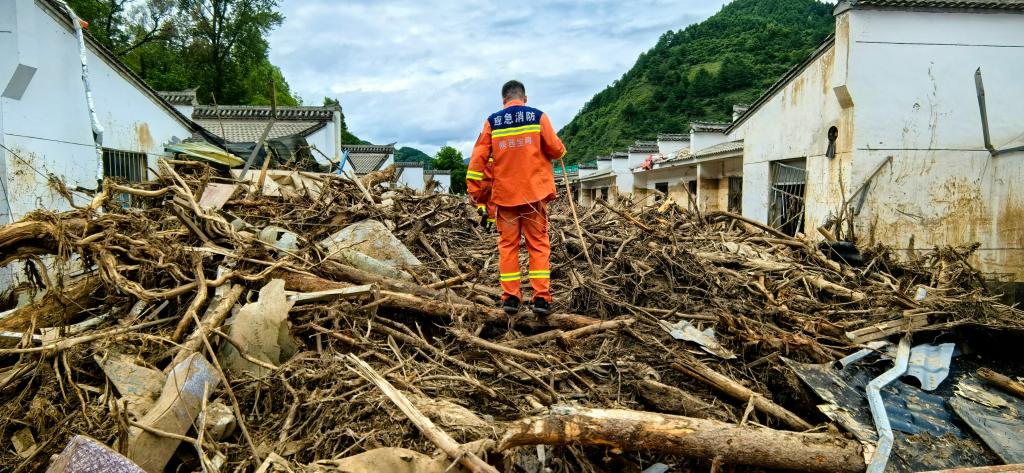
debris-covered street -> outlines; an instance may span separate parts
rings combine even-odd
[[[844,397],[843,383],[859,387],[906,358],[912,345],[909,375],[882,389],[895,438],[890,462],[899,472],[943,468],[955,454],[955,465],[985,465],[1019,457],[1013,436],[994,441],[968,418],[1016,411],[1023,401],[987,382],[979,367],[1018,376],[1021,368],[1007,360],[1021,338],[1022,314],[986,293],[965,258],[971,248],[945,248],[900,264],[884,246],[865,249],[853,259],[726,212],[686,213],[670,200],[658,206],[603,204],[581,211],[582,242],[564,199],[552,205],[552,282],[560,295],[552,316],[506,316],[496,307],[494,237],[477,225],[475,209],[458,196],[386,189],[390,169],[354,181],[334,174],[277,171],[263,189],[233,183],[226,174],[197,161],[160,161],[158,181],[125,186],[108,180],[89,206],[63,213],[40,211],[0,229],[0,252],[7,263],[21,258],[38,280],[30,302],[3,315],[1,430],[9,440],[0,459],[4,471],[42,471],[80,433],[124,454],[146,471],[446,471],[455,459],[465,471],[659,471],[658,463],[681,469],[864,471],[866,450],[880,444],[864,396]],[[38,270],[43,258],[53,258],[69,277],[60,282]],[[112,454],[88,453],[98,462],[113,461]]]

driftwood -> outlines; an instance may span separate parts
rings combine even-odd
[[[49,291],[36,303],[17,309],[7,317],[0,320],[0,331],[10,331],[21,332],[29,329],[34,322],[36,327],[47,327],[62,324],[76,314],[93,306],[92,298],[102,286],[102,281],[96,277],[87,277],[70,283],[63,291]]]
[[[461,464],[472,472],[499,473],[494,468],[482,460],[470,451],[465,449],[424,415],[400,392],[371,367],[362,360],[350,354],[347,359],[355,371],[379,388],[409,419],[425,436],[453,459]]]
[[[755,408],[780,420],[792,428],[799,430],[809,430],[814,427],[795,414],[742,385],[731,378],[716,371],[698,360],[690,359],[684,363],[674,363],[670,365],[676,370],[689,375],[719,390],[737,400],[744,402],[752,401]]]
[[[865,466],[861,444],[831,434],[797,433],[730,424],[717,421],[629,410],[596,409],[556,406],[548,414],[519,420],[509,424],[498,446],[499,451],[525,445],[598,445],[626,451],[642,451],[674,454],[694,458],[712,459],[719,456],[726,463],[758,466],[763,468],[815,472],[864,472]]]
[[[723,419],[727,417],[716,411],[715,407],[702,400],[698,397],[676,387],[667,385],[651,379],[645,379],[638,383],[638,392],[644,400],[658,411],[673,414],[699,418],[718,418]]]
[[[978,377],[987,382],[1009,393],[1024,399],[1024,384],[1014,380],[1004,375],[987,368],[982,368],[977,371]]]

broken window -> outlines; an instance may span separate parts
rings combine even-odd
[[[770,190],[768,224],[792,236],[804,231],[804,209],[806,180],[805,159],[785,163],[773,161],[770,165],[770,175],[771,185]]]
[[[728,179],[727,210],[731,212],[739,214],[742,213],[742,177],[729,177]]]
[[[659,182],[655,184],[655,190],[656,190],[661,193],[667,195],[668,193],[668,182]]]
[[[693,181],[689,181],[687,184],[690,195],[692,195],[695,200],[697,197],[697,181],[695,180]]]
[[[609,196],[609,191],[608,187],[605,187],[600,189],[601,199],[607,201]]]
[[[104,177],[110,177],[122,182],[134,183],[146,181],[147,162],[145,153],[125,151],[107,148],[103,148],[103,171]],[[119,194],[118,199],[124,206],[137,206],[137,201],[132,196],[125,194]]]

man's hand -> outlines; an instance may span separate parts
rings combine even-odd
[[[489,232],[494,229],[494,220],[489,219],[487,211],[485,206],[482,205],[477,207],[477,212],[480,217],[479,223],[482,228]]]

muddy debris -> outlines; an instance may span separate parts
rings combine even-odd
[[[509,318],[498,307],[496,236],[485,231],[465,197],[392,189],[393,169],[354,180],[338,175],[276,170],[272,189],[239,182],[200,162],[162,160],[154,182],[129,185],[108,180],[89,204],[64,212],[39,211],[0,229],[0,257],[43,295],[4,312],[0,328],[0,433],[9,440],[0,454],[2,471],[67,471],[87,449],[125,468],[129,458],[146,471],[374,471],[373,464],[402,464],[405,471],[644,471],[704,471],[730,465],[737,471],[775,470],[864,471],[865,446],[817,409],[824,404],[784,363],[833,364],[875,342],[916,336],[916,343],[954,341],[968,331],[1019,335],[1024,329],[1024,312],[1000,303],[966,260],[972,248],[942,248],[905,262],[884,246],[859,248],[863,261],[855,267],[832,259],[815,244],[726,212],[691,213],[674,204],[647,205],[626,199],[579,210],[579,234],[565,198],[551,203],[553,315],[539,318],[526,309]]]

